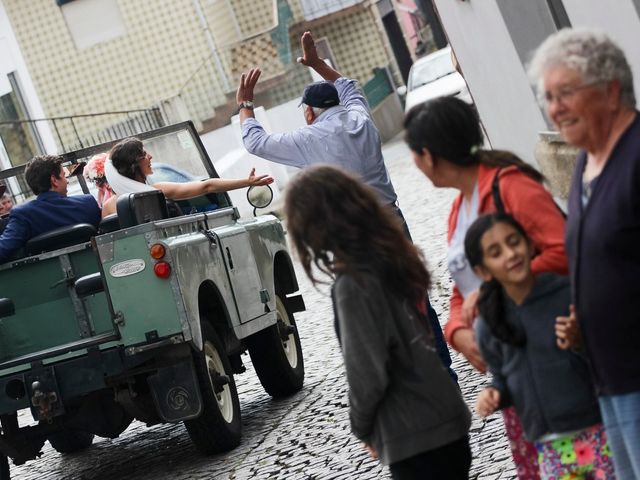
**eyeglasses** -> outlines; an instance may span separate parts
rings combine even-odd
[[[576,86],[567,86],[560,88],[557,92],[545,91],[542,97],[541,101],[547,106],[551,105],[554,101],[559,102],[565,104],[571,101],[577,92],[582,90],[588,88],[604,83],[603,81],[595,81]]]

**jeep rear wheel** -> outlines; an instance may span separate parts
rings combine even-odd
[[[267,393],[273,397],[280,397],[289,395],[298,391],[302,388],[304,377],[304,365],[300,340],[293,315],[289,310],[280,295],[276,295],[276,304],[277,324],[252,335],[247,339],[247,343],[252,362],[262,385]]]
[[[86,449],[92,445],[94,438],[94,434],[80,431],[68,430],[65,430],[48,435],[49,444],[58,452],[64,454],[74,453]]]
[[[241,431],[240,406],[232,369],[229,360],[215,331],[209,322],[202,321],[203,351],[196,354],[195,363],[203,404],[203,413],[197,418],[184,422],[191,439],[197,448],[205,454],[209,454],[227,451],[232,449],[240,443]]]

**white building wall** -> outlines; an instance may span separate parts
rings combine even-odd
[[[29,112],[32,118],[44,118],[44,113],[26,65],[21,53],[2,1],[0,1],[0,87],[9,85],[6,75],[12,72],[16,72],[23,96]],[[56,145],[52,133],[47,125],[43,122],[39,122],[37,126],[46,151],[50,153],[56,153]],[[8,93],[3,88],[2,94]]]
[[[534,149],[537,142],[537,132],[548,128],[512,41],[497,4],[494,0],[487,0],[466,2],[447,0],[434,0],[447,34],[463,71],[491,144],[493,148],[510,150],[529,162],[534,163]]]

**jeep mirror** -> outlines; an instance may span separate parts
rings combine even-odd
[[[261,208],[265,208],[270,205],[272,201],[274,196],[273,191],[270,186],[266,185],[260,186],[252,186],[248,188],[247,195],[247,199],[250,205],[254,207],[254,215],[256,209]]]

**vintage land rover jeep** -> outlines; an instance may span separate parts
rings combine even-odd
[[[270,214],[242,220],[224,192],[168,204],[159,190],[120,196],[117,203],[117,217],[104,219],[97,230],[86,224],[56,230],[30,240],[22,253],[0,267],[0,479],[9,479],[8,456],[17,465],[37,457],[47,439],[58,452],[70,453],[90,446],[95,435],[114,438],[124,431],[134,418],[151,425],[163,422],[183,422],[195,446],[204,453],[225,451],[239,445],[241,430],[240,410],[234,375],[245,371],[241,356],[247,349],[264,390],[274,397],[289,395],[301,389],[304,377],[303,355],[293,314],[305,309],[279,220]],[[138,135],[154,158],[155,181],[218,177],[191,123],[183,123]],[[115,141],[65,154],[70,170],[99,153],[107,152]],[[0,177],[12,191],[30,195],[21,166],[0,172]],[[95,188],[78,175],[70,180],[70,189],[87,192]],[[29,408],[34,421],[26,427],[19,424],[17,412]]]

